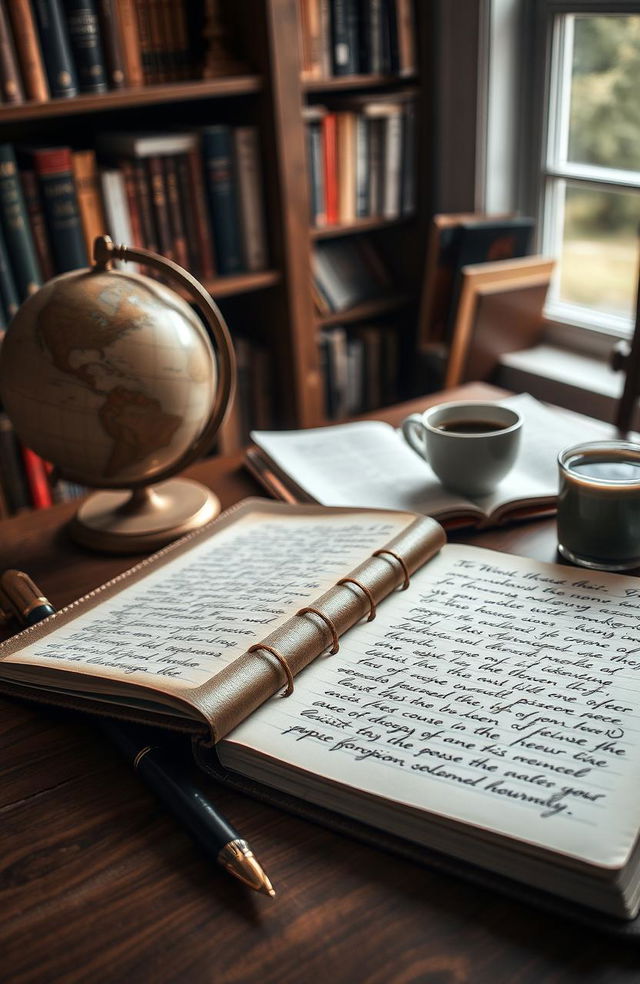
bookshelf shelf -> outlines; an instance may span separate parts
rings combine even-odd
[[[356,90],[370,90],[385,89],[404,85],[417,81],[417,75],[402,76],[394,75],[348,75],[322,79],[303,79],[301,83],[303,91],[307,93],[325,93]]]
[[[317,324],[321,327],[342,324],[353,323],[381,316],[404,308],[411,302],[412,298],[410,294],[398,293],[365,302],[346,311],[332,313],[328,315],[317,317]]]
[[[27,102],[17,105],[3,105],[0,109],[0,123],[18,122],[47,118],[60,118],[80,114],[140,107],[148,105],[247,95],[261,91],[263,87],[262,78],[258,75],[243,75],[201,81],[179,82],[123,89],[95,95],[80,95],[67,99],[53,99],[42,102]]]
[[[276,285],[282,280],[279,271],[271,269],[254,273],[249,273],[217,278],[207,281],[204,285],[214,299],[221,298],[268,288]]]
[[[412,214],[395,218],[376,217],[360,219],[353,223],[332,225],[311,228],[310,235],[315,240],[333,238],[389,228],[403,224],[412,220],[415,216]]]

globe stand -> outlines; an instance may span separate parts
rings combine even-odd
[[[177,478],[155,485],[128,491],[106,491],[93,494],[80,508],[71,522],[69,529],[75,541],[88,548],[119,553],[134,553],[158,549],[179,537],[197,529],[217,516],[221,509],[220,501],[212,491],[195,481]]]

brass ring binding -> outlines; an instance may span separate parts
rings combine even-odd
[[[290,667],[282,655],[274,648],[268,645],[262,644],[254,644],[247,650],[248,654],[259,650],[263,650],[274,656],[286,674],[287,686],[282,696],[287,697],[293,693],[294,689],[294,679]]]
[[[330,617],[315,607],[304,607],[296,613],[297,616],[301,616],[308,613],[313,613],[322,619],[330,630],[332,638],[332,647],[330,651],[330,655],[335,655],[339,649],[339,643],[338,634],[334,624]]]
[[[336,583],[339,585],[350,583],[355,584],[366,596],[369,602],[370,610],[367,620],[369,622],[375,619],[377,611],[377,606],[370,589],[359,581],[352,577],[344,577]]]
[[[402,568],[404,576],[404,581],[401,590],[405,590],[409,588],[410,584],[410,577],[407,566],[403,558],[391,550],[381,549],[374,552],[371,556],[376,556],[389,555],[398,561]]]

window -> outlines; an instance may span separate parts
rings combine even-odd
[[[546,93],[541,152],[542,168],[538,186],[540,206],[541,252],[556,257],[558,264],[546,312],[550,319],[619,335],[631,333],[638,280],[640,209],[640,3],[547,2],[538,3],[544,15],[544,34],[547,42]]]

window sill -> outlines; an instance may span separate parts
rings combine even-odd
[[[497,383],[515,392],[527,392],[539,399],[609,422],[613,422],[617,403],[623,393],[624,373],[615,372],[602,360],[547,344],[542,344],[530,349],[505,354],[501,356]]]

